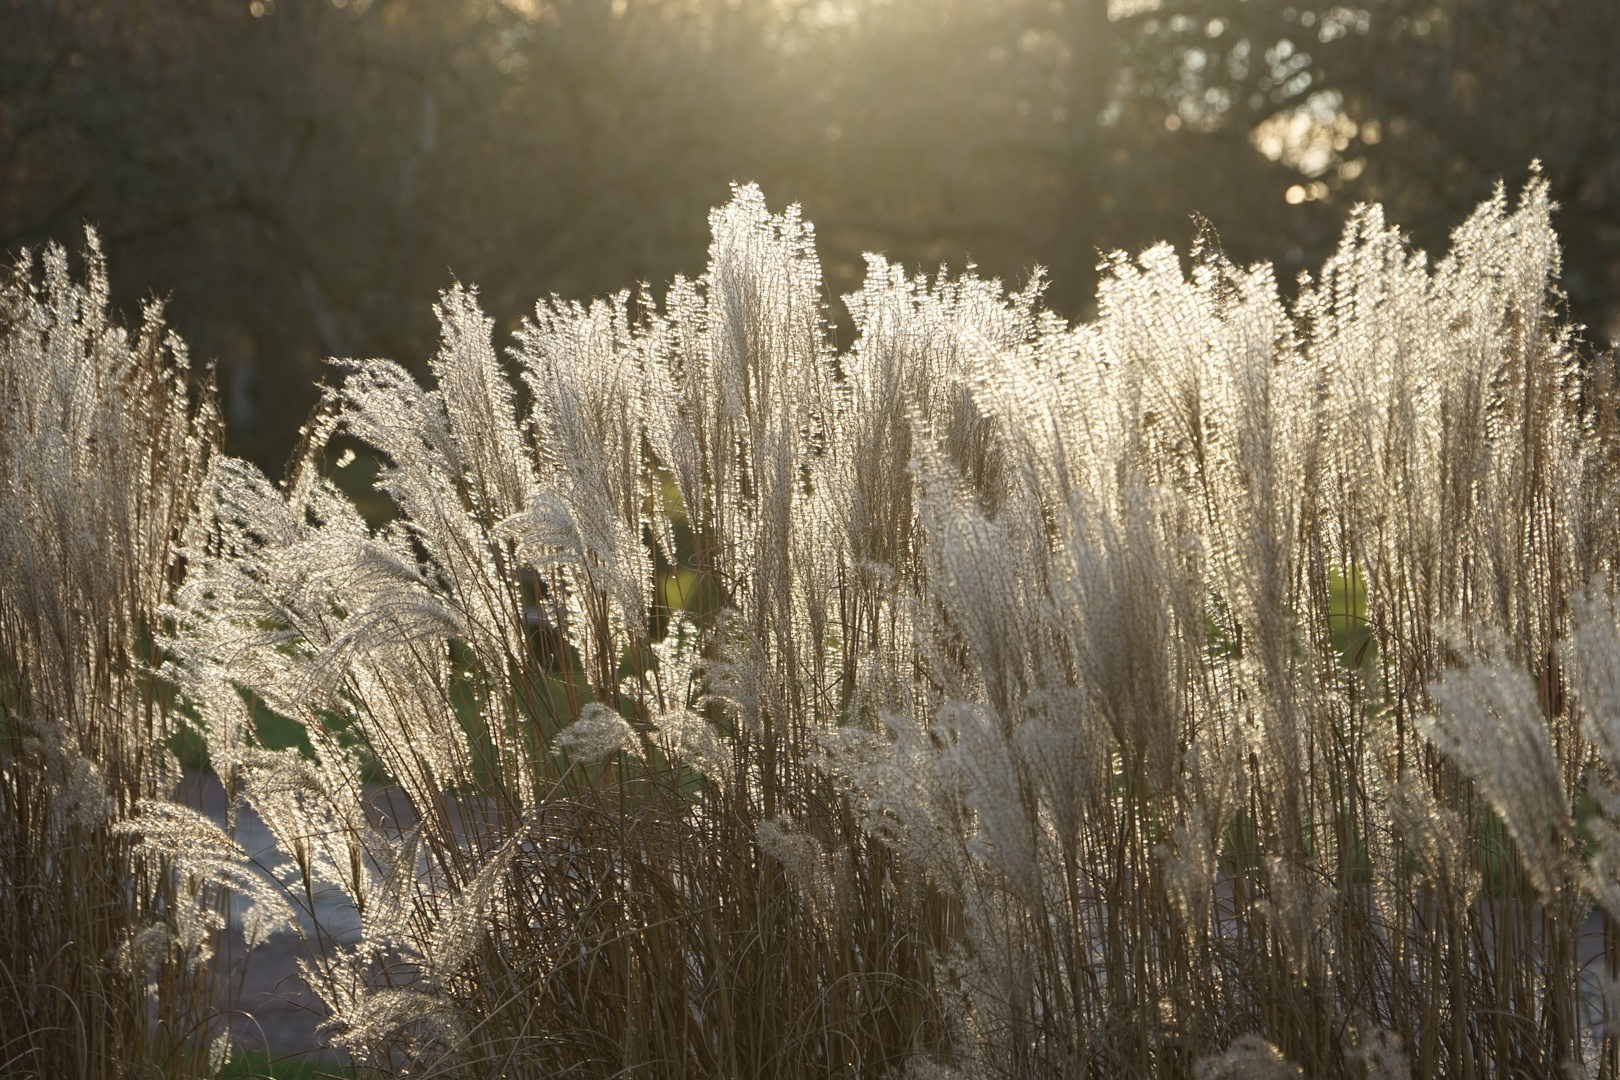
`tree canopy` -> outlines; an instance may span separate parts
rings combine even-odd
[[[1206,217],[1236,260],[1272,259],[1285,281],[1329,252],[1350,203],[1379,200],[1431,251],[1445,247],[1445,230],[1501,180],[1516,187],[1537,158],[1551,183],[1566,248],[1563,281],[1574,315],[1605,339],[1620,320],[1620,85],[1610,43],[1620,39],[1620,7],[1552,0],[1360,0],[1366,6],[1258,0],[244,0],[0,0],[0,241],[10,251],[99,226],[130,312],[146,294],[170,297],[170,317],[202,356],[217,359],[234,448],[274,467],[287,454],[324,356],[387,356],[420,366],[432,352],[431,298],[454,280],[477,284],[496,319],[509,326],[542,295],[582,298],[702,270],[706,213],[735,181],[759,181],[774,200],[802,202],[818,233],[832,297],[858,287],[870,249],[919,271],[968,263],[1017,283],[1037,265],[1050,268],[1048,304],[1071,317],[1090,312],[1100,252],[1191,236],[1190,214]]]

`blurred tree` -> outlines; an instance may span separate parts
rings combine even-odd
[[[1566,252],[1562,281],[1574,312],[1600,339],[1620,337],[1620,66],[1612,43],[1620,40],[1620,4],[1582,0],[1363,0],[1352,2],[1213,0],[1142,0],[1130,5],[1115,0],[1115,11],[1137,28],[1129,63],[1121,69],[1111,109],[1118,123],[1147,127],[1154,111],[1189,144],[1247,144],[1278,166],[1259,206],[1228,181],[1205,186],[1203,211],[1226,228],[1225,239],[1245,257],[1296,255],[1294,262],[1314,266],[1335,240],[1344,212],[1352,201],[1380,201],[1420,245],[1437,254],[1446,249],[1448,232],[1502,179],[1515,190],[1533,158],[1541,161],[1561,207],[1556,220]]]
[[[734,180],[759,180],[774,202],[800,201],[818,228],[829,288],[836,296],[859,285],[865,249],[923,269],[975,261],[982,272],[1018,281],[1038,263],[1052,268],[1049,303],[1072,317],[1089,313],[1099,251],[1189,238],[1192,211],[1210,217],[1237,259],[1273,258],[1286,279],[1330,250],[1351,201],[1378,198],[1430,250],[1500,176],[1514,186],[1533,157],[1542,158],[1562,204],[1567,284],[1577,316],[1603,328],[1619,318],[1620,100],[1609,42],[1620,40],[1620,6],[1606,0],[1359,0],[1364,6],[1254,0],[0,0],[0,246],[73,239],[85,220],[101,227],[125,310],[149,292],[172,297],[170,317],[199,354],[219,359],[232,448],[275,470],[291,445],[325,355],[386,355],[420,368],[434,348],[433,297],[454,278],[483,284],[486,305],[508,327],[542,294],[584,298],[702,268],[707,214]]]
[[[199,353],[219,358],[233,447],[275,468],[290,446],[325,355],[389,355],[422,366],[434,346],[432,300],[454,275],[491,284],[491,306],[510,320],[545,292],[598,293],[702,266],[708,209],[726,198],[728,139],[744,130],[735,113],[747,100],[727,92],[751,75],[707,60],[731,38],[747,38],[749,14],[707,19],[654,4],[627,21],[608,3],[502,4],[472,0],[62,0],[12,0],[0,9],[0,240],[9,248],[74,236],[83,220],[101,225],[126,308],[149,291],[172,296],[171,317]]]

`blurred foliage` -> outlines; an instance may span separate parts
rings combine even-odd
[[[349,1080],[361,1074],[355,1069],[329,1062],[304,1060],[296,1058],[274,1058],[262,1050],[234,1051],[219,1075],[219,1080]]]
[[[1072,317],[1090,315],[1098,251],[1190,237],[1192,212],[1208,218],[1237,260],[1272,259],[1285,280],[1327,254],[1351,202],[1377,199],[1431,251],[1499,178],[1517,189],[1532,158],[1541,158],[1559,201],[1571,309],[1603,338],[1620,328],[1620,4],[1590,0],[1355,0],[1351,5],[1265,0],[490,0],[0,0],[0,248],[73,240],[85,220],[101,227],[126,311],[148,294],[170,297],[170,320],[201,356],[217,359],[233,450],[279,470],[328,356],[388,356],[423,370],[436,342],[432,298],[454,279],[482,283],[485,306],[508,327],[541,295],[585,298],[702,269],[709,208],[725,201],[731,180],[758,180],[776,202],[800,201],[817,228],[831,293],[853,290],[870,249],[928,271],[947,261],[1020,282],[1036,264],[1051,268],[1050,305]]]

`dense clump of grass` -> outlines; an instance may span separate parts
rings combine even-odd
[[[85,282],[74,284],[62,249],[47,251],[40,280],[30,259],[20,260],[0,284],[0,886],[0,1074],[62,1078],[204,1074],[210,1067],[207,1049],[223,1031],[217,1011],[215,950],[223,885],[240,878],[241,851],[219,830],[175,800],[182,781],[169,747],[179,727],[166,689],[152,674],[154,634],[203,510],[198,497],[219,440],[218,411],[154,304],[133,336],[108,320],[106,271],[93,233],[87,246]]]
[[[309,974],[333,1013],[332,1035],[365,1063],[385,1068],[458,1066],[509,1074],[751,1075],[884,1069],[942,1038],[944,1022],[932,992],[931,910],[946,902],[875,839],[815,760],[839,709],[826,592],[794,584],[803,571],[837,574],[830,506],[810,533],[794,509],[815,483],[803,471],[841,412],[807,230],[794,219],[771,220],[753,193],[717,217],[714,286],[678,282],[664,314],[633,325],[623,299],[587,308],[546,304],[522,333],[517,352],[533,411],[522,426],[472,293],[453,289],[440,305],[446,335],[429,392],[388,362],[353,364],[309,436],[309,453],[284,493],[238,462],[214,471],[215,530],[181,592],[176,674],[202,709],[210,756],[285,843],[294,889],[326,879],[345,889],[366,927],[359,944],[322,950]],[[321,449],[336,435],[365,442],[387,461],[379,481],[399,516],[375,531],[318,472]],[[238,687],[307,726],[316,760],[254,748]],[[366,814],[361,774],[369,765],[390,776],[410,827],[390,830]],[[654,594],[660,565],[667,597],[689,583],[691,611],[674,612]]]
[[[502,364],[472,291],[447,291],[432,390],[387,361],[344,362],[285,486],[215,456],[165,646],[216,770],[279,838],[287,894],[312,908],[321,883],[341,889],[360,917],[357,937],[311,937],[307,977],[332,1013],[328,1036],[369,1069],[463,1076],[1473,1076],[1614,1074],[1620,794],[1620,638],[1613,607],[1620,458],[1611,358],[1583,357],[1554,310],[1558,254],[1540,181],[1511,209],[1500,193],[1456,231],[1452,254],[1432,267],[1369,207],[1354,211],[1337,255],[1286,304],[1268,266],[1234,267],[1206,236],[1186,270],[1168,246],[1109,261],[1095,323],[1072,327],[1039,308],[1039,281],[1016,296],[975,277],[910,278],[877,256],[849,306],[859,337],[843,354],[830,347],[812,232],[794,211],[774,217],[751,187],[714,215],[709,273],[664,297],[539,305]],[[393,518],[371,524],[327,477],[329,451],[356,444],[376,455]],[[312,755],[255,741],[249,701],[303,725]]]

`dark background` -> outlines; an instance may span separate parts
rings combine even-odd
[[[758,180],[776,209],[796,200],[816,227],[830,295],[857,288],[868,249],[930,272],[943,262],[1021,283],[1036,264],[1050,268],[1049,305],[1074,319],[1090,315],[1100,252],[1170,239],[1185,251],[1200,212],[1238,261],[1271,260],[1285,284],[1324,259],[1355,201],[1376,200],[1437,258],[1450,231],[1501,179],[1515,196],[1539,157],[1558,201],[1569,309],[1598,347],[1620,332],[1620,4],[1613,0],[1302,0],[937,0],[0,0],[0,247],[13,254],[51,239],[78,248],[85,222],[102,231],[117,302],[131,321],[145,297],[165,297],[170,320],[199,358],[217,360],[232,448],[279,474],[329,356],[389,356],[421,372],[436,345],[433,298],[454,279],[481,285],[485,306],[507,330],[544,294],[583,299],[703,270],[709,213],[735,180]]]

